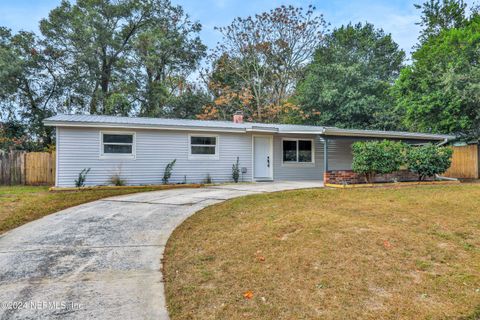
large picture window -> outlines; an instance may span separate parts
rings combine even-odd
[[[189,154],[190,158],[211,159],[218,159],[218,136],[202,135],[189,135],[189,147],[190,149]]]
[[[283,151],[283,163],[313,163],[314,161],[313,144],[313,140],[291,139],[285,139],[282,141]]]
[[[135,144],[134,133],[121,133],[105,132],[101,132],[101,155],[109,157],[121,156],[133,157],[135,149],[134,142]]]

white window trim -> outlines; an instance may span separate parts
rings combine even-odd
[[[304,138],[282,138],[281,143],[281,152],[282,166],[293,166],[291,167],[314,166],[315,164],[315,141],[314,139]],[[298,141],[311,141],[312,162],[300,162],[298,161],[299,151],[299,145]],[[283,145],[283,141],[296,141],[297,155],[297,161],[284,161],[283,158],[284,154]]]
[[[99,158],[102,159],[136,159],[136,132],[118,131],[100,131],[99,134],[99,142],[100,146]],[[130,154],[120,154],[108,153],[104,153],[104,148],[103,135],[105,134],[109,134],[128,135],[132,135],[132,153]],[[119,144],[130,145],[129,143],[116,143],[114,144]]]
[[[220,147],[219,149],[220,142],[219,135],[205,134],[188,134],[188,159],[191,160],[219,160],[219,159]],[[210,155],[206,155],[194,154],[191,153],[192,149],[191,138],[194,137],[215,137],[216,139],[215,150],[215,154]]]

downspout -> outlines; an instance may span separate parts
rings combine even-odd
[[[321,132],[323,139],[324,146],[323,163],[324,172],[323,175],[323,181],[325,185],[327,182],[328,161],[328,139],[325,134],[324,136],[325,130],[325,128],[323,128],[322,133]]]
[[[442,180],[453,181],[457,181],[460,179],[448,177],[437,175],[436,173],[435,178],[435,179]],[[438,146],[442,146],[449,142],[448,141],[450,140],[447,138],[446,138],[441,142],[436,145]]]
[[[436,145],[438,146],[442,146],[449,142],[449,140],[450,139],[446,138],[441,142]]]

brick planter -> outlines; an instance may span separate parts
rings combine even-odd
[[[366,183],[364,175],[360,175],[356,173],[351,170],[331,170],[324,173],[324,183],[329,184],[357,184]],[[407,170],[402,170],[389,174],[378,174],[373,177],[373,182],[377,183],[411,181],[418,181],[418,175],[411,172]],[[433,176],[425,179],[428,180],[434,180]]]

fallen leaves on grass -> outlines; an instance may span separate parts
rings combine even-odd
[[[265,260],[265,257],[259,249],[256,253],[256,257],[257,261],[262,262],[266,261]]]
[[[243,294],[244,298],[248,299],[252,299],[254,295],[252,291],[248,290],[250,291],[247,291]]]
[[[383,243],[384,248],[389,249],[393,248],[392,247],[392,245],[388,240],[384,240]]]

